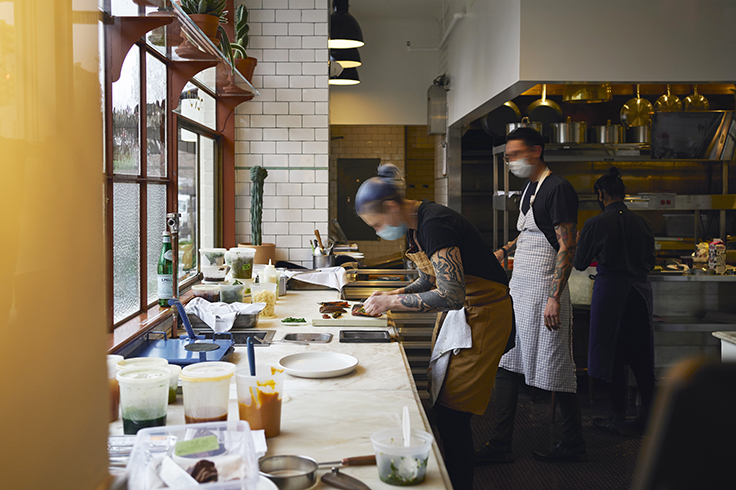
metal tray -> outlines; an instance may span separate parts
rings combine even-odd
[[[333,335],[330,333],[303,333],[288,333],[284,335],[282,340],[286,342],[295,341],[300,341],[312,343],[327,343],[331,342]]]
[[[267,347],[273,339],[275,332],[274,330],[250,330],[246,331],[236,332],[231,331],[234,343],[234,345],[239,346],[246,345],[248,337],[254,337],[261,341],[254,342],[254,346],[260,346]],[[203,335],[208,339],[212,338],[213,334],[213,331],[206,332],[198,331],[197,335]]]
[[[388,343],[392,341],[388,331],[384,330],[340,330],[339,342],[346,343]]]

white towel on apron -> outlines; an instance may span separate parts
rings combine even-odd
[[[549,332],[544,324],[544,313],[555,270],[557,252],[548,241],[544,233],[537,227],[534,217],[533,207],[531,204],[527,214],[520,213],[516,228],[520,233],[516,243],[513,272],[510,282],[510,291],[513,301],[516,324],[516,346],[502,357],[499,366],[510,371],[524,374],[527,385],[550,391],[576,392],[577,384],[572,349],[572,307],[568,285],[566,285],[560,298],[560,311],[561,329]],[[536,188],[538,192],[542,182]]]
[[[451,310],[447,312],[433,349],[430,360],[430,367],[429,371],[431,378],[431,385],[430,398],[432,405],[436,402],[445,379],[451,356],[458,353],[462,349],[468,349],[472,347],[472,333],[470,325],[466,322],[465,308],[457,310]]]

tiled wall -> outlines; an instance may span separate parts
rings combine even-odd
[[[236,110],[236,241],[242,242],[250,241],[250,167],[263,165],[270,172],[264,186],[263,241],[277,244],[277,260],[285,260],[311,267],[311,253],[309,242],[315,229],[327,236],[328,210],[328,161],[329,143],[328,78],[327,74],[328,0],[236,0],[234,5],[244,4],[250,11],[250,43],[248,55],[259,59],[252,82],[262,95],[251,101],[240,105]]]
[[[408,199],[419,200],[427,199],[434,200],[435,196],[435,174],[434,170],[435,164],[435,136],[427,134],[427,126],[406,126],[406,161],[405,166],[407,185],[406,195]]]

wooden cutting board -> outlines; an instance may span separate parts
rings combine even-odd
[[[324,319],[319,311],[319,306],[316,307],[317,310],[315,315],[312,320],[312,326],[331,327],[343,327],[347,326],[354,327],[373,327],[384,328],[388,326],[388,320],[387,313],[375,318],[371,317],[354,316],[350,313],[353,303],[351,302],[349,308],[344,308],[349,311],[338,318],[334,318]]]

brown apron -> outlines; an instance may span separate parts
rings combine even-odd
[[[497,369],[511,332],[513,317],[513,309],[508,287],[476,276],[466,275],[465,280],[466,295],[464,304],[467,323],[471,326],[472,338],[472,347],[461,351],[451,357],[443,385],[436,403],[457,411],[469,412],[480,415],[484,413],[489,403]],[[425,274],[435,278],[434,267],[423,251],[407,253],[407,257]],[[438,313],[432,339],[433,348],[446,313]]]

